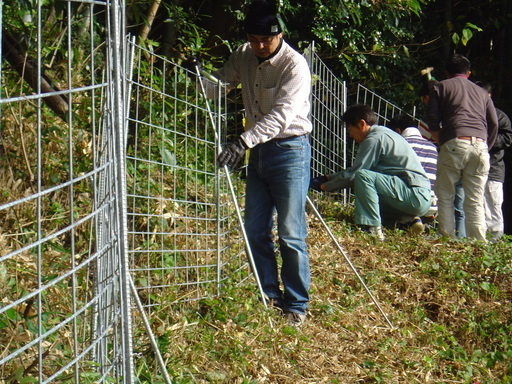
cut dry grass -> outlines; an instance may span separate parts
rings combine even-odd
[[[388,231],[386,243],[378,243],[366,235],[358,233],[350,223],[350,214],[335,207],[324,207],[324,214],[335,234],[395,328],[391,329],[317,219],[311,216],[309,240],[312,274],[311,303],[306,323],[298,330],[291,327],[270,309],[265,309],[258,299],[256,286],[225,287],[224,297],[171,308],[153,314],[156,334],[173,383],[461,383],[512,383],[512,331],[510,242],[504,241],[493,244],[473,242],[452,242],[432,236],[410,237],[400,231]],[[142,382],[161,383],[161,379],[143,335],[137,335],[138,361],[138,376]]]

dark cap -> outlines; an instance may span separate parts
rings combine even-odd
[[[244,29],[247,34],[273,36],[282,32],[281,27],[274,2],[268,2],[264,0],[255,0],[249,5],[244,24]]]

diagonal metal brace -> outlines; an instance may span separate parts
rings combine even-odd
[[[377,307],[379,311],[385,319],[389,326],[393,329],[396,329],[392,323],[386,315],[374,296],[373,295],[358,272],[356,268],[351,261],[347,254],[339,243],[327,224],[313,202],[308,195],[307,197],[307,201],[317,217],[321,222],[325,228],[336,245],[339,251],[340,251],[352,270],[355,274],[362,285],[374,303]]]

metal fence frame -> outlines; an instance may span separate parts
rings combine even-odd
[[[228,125],[237,123],[240,117],[235,104],[231,106],[226,87],[217,87],[218,92],[213,100],[206,100],[202,95],[197,79],[192,81],[184,68],[135,44],[135,73],[131,88],[133,93],[132,112],[129,118],[130,134],[127,159],[128,163],[129,235],[130,270],[140,295],[145,297],[145,306],[150,307],[161,303],[162,290],[175,291],[166,298],[171,303],[177,300],[195,300],[219,294],[220,286],[227,278],[245,279],[240,275],[247,274],[245,258],[240,256],[244,248],[233,245],[240,242],[236,224],[231,218],[231,204],[225,177],[216,167],[215,160],[220,137],[225,137]],[[163,79],[161,84],[147,83],[157,78]],[[213,115],[214,127],[209,113]],[[157,303],[151,298],[157,298]]]
[[[431,135],[427,128],[426,124],[415,116],[415,111],[409,112],[398,106],[369,89],[358,83],[356,94],[356,103],[368,104],[376,113],[378,118],[378,124],[385,125],[396,115],[401,114],[405,114],[411,117],[417,124],[417,126],[421,133],[425,138],[430,139]]]
[[[312,74],[311,112],[310,116],[313,126],[311,137],[312,152],[311,171],[312,177],[334,173],[349,166],[352,161],[352,153],[347,132],[341,118],[348,103],[346,83],[338,78],[334,74],[317,55],[314,42],[305,51],[304,55],[308,61]],[[336,194],[331,194],[330,198],[337,198],[348,204],[350,200],[350,193],[346,189]]]
[[[19,4],[1,4],[2,58],[0,113],[3,153],[2,198],[0,204],[0,222],[3,228],[0,238],[0,286],[2,290],[2,303],[0,309],[0,331],[2,342],[0,354],[0,381],[5,382],[35,381],[39,383],[70,382],[134,382],[131,329],[131,304],[126,256],[126,208],[124,160],[124,136],[126,93],[125,68],[127,60],[124,38],[124,1],[68,1],[60,12],[52,13],[38,1],[35,8],[19,8]],[[57,37],[49,29],[53,23],[64,23],[63,33]],[[17,31],[22,28],[31,32],[28,40],[17,39]],[[23,19],[15,18],[19,9],[24,11]],[[104,30],[97,28],[97,16]]]
[[[146,315],[173,304],[221,295],[224,283],[244,284],[252,279],[234,209],[243,209],[244,168],[232,178],[238,201],[233,201],[226,175],[216,167],[215,158],[222,141],[241,128],[244,120],[239,91],[217,86],[216,97],[207,101],[185,69],[124,37],[124,0],[68,2],[65,8],[66,31],[59,43],[65,44],[69,53],[59,71],[45,72],[44,60],[55,60],[44,48],[55,44],[42,21],[48,16],[40,2],[30,15],[35,19],[35,34],[23,53],[35,59],[17,58],[26,71],[31,62],[35,76],[17,82],[12,56],[1,76],[0,121],[6,159],[22,159],[17,163],[2,163],[6,173],[0,177],[0,224],[5,228],[0,235],[0,285],[3,293],[0,309],[0,329],[4,346],[0,353],[0,380],[8,381],[32,378],[40,383],[72,382],[79,383],[135,383],[133,321],[142,318],[146,334],[159,355]],[[312,176],[335,172],[350,165],[353,152],[340,118],[347,105],[346,84],[338,79],[317,56],[313,43],[304,53],[312,72]],[[105,32],[101,36],[93,22],[100,12],[104,16]],[[85,65],[91,69],[87,76],[76,79],[74,70]],[[387,119],[388,108],[380,98],[376,112]],[[350,195],[345,191],[328,197],[350,202]],[[0,24],[9,7],[0,5]],[[7,35],[3,33],[2,44],[5,49]],[[54,84],[45,80],[53,75]],[[11,90],[4,85],[18,84]]]
[[[227,190],[225,174],[215,168],[215,154],[220,142],[242,128],[243,111],[237,91],[228,95],[225,88],[219,87],[217,96],[212,100],[205,100],[196,81],[191,81],[183,68],[167,59],[156,55],[147,49],[134,44],[136,51],[135,73],[131,88],[134,95],[132,115],[129,119],[135,140],[128,149],[128,164],[137,168],[153,166],[151,179],[141,190],[140,186],[128,185],[129,195],[129,202],[131,271],[140,294],[144,295],[147,307],[159,304],[152,302],[152,296],[161,301],[160,293],[163,288],[180,288],[166,299],[169,303],[178,299],[197,300],[217,293],[225,278],[243,282],[248,276],[248,266],[246,258],[242,254],[244,247],[234,245],[243,242],[238,231],[240,225],[236,220]],[[313,43],[304,53],[313,74],[311,119],[313,123],[312,144],[312,174],[333,173],[340,167],[346,167],[347,149],[346,131],[341,121],[341,115],[346,106],[346,87],[325,65],[316,54]],[[187,159],[178,159],[174,147],[179,141],[185,143],[181,148],[199,148],[205,159],[189,168]],[[153,142],[163,143],[172,137],[166,156],[142,148],[143,143],[138,143],[139,130],[150,136],[147,146],[151,147]],[[179,226],[186,226],[189,221],[194,222],[208,221],[221,224],[218,228],[213,226],[199,230],[188,227],[186,231],[179,230]],[[181,208],[186,204],[210,207],[209,215],[196,215]],[[173,102],[174,116],[183,116],[182,122],[169,124],[163,106]],[[240,200],[238,204],[243,208],[243,184],[244,168],[234,178]],[[200,190],[209,184],[216,186],[217,199],[203,200],[207,195]],[[187,243],[188,258],[182,255],[183,248],[168,243],[169,238]],[[209,104],[217,126],[213,128],[205,104]],[[139,67],[145,67],[148,62],[151,67],[143,80]],[[206,263],[200,260],[213,260],[207,253],[217,253],[216,263]],[[155,274],[167,274],[167,280],[155,282]],[[146,83],[156,78],[166,78],[163,84]],[[129,168],[129,179],[140,183],[144,181],[134,176]],[[155,180],[159,180],[156,194],[145,192],[154,188]],[[166,197],[165,190],[173,185],[171,194]],[[348,201],[348,194],[344,191],[339,194]],[[187,181],[176,188],[179,178]],[[147,255],[146,260],[140,260],[141,253]],[[191,156],[197,159],[199,153],[195,152]],[[153,240],[142,242],[141,237]],[[139,226],[142,218],[145,228]],[[148,205],[147,209],[141,208],[141,204]],[[173,181],[167,177],[173,174]]]

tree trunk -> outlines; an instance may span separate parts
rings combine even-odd
[[[15,39],[4,29],[2,32],[2,53],[4,57],[9,63],[23,78],[35,92],[46,93],[53,93],[60,90],[52,87],[46,77],[38,71],[37,65],[33,64],[29,57],[28,57],[18,50],[18,45]],[[47,104],[50,109],[63,119],[67,121],[66,114],[69,109],[69,104],[67,98],[62,95],[49,95],[43,97],[43,101]]]

